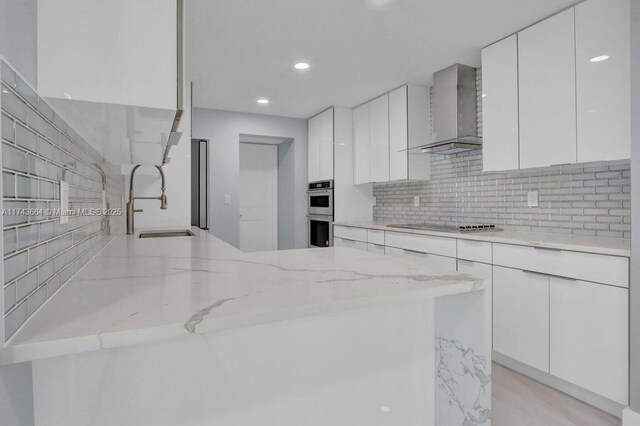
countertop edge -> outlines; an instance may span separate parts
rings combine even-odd
[[[604,247],[566,243],[562,243],[550,241],[544,241],[545,233],[532,233],[540,236],[540,240],[533,241],[511,237],[502,237],[492,234],[488,236],[486,232],[472,233],[451,233],[435,231],[400,228],[393,228],[386,224],[370,224],[354,222],[344,222],[338,221],[333,224],[339,226],[381,230],[392,232],[416,234],[466,240],[481,241],[504,244],[534,247],[540,247],[587,253],[609,255],[630,258],[631,253],[629,249],[620,249]],[[568,235],[562,237],[571,238],[584,238],[580,236],[572,236]],[[548,234],[551,236],[561,236],[554,234]],[[519,231],[507,231],[516,233]]]
[[[425,298],[439,297],[485,290],[484,283],[488,280],[480,279],[472,279],[437,287],[438,295],[433,294],[433,289],[412,291],[388,296],[369,297],[336,303],[327,303],[297,307],[276,312],[268,312],[232,317],[203,319],[192,332],[185,328],[185,324],[177,323],[131,330],[108,332],[90,335],[9,346],[0,348],[0,366],[35,361],[48,358],[104,350],[121,348],[171,340],[177,338],[212,334],[249,327],[272,324],[279,322],[308,318],[337,313],[369,308],[389,303],[403,303]]]

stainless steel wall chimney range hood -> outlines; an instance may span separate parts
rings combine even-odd
[[[460,64],[456,64],[434,73],[434,83],[432,91],[432,135],[435,142],[419,147],[422,152],[440,155],[454,154],[473,150],[482,149],[482,140],[477,133],[477,105],[476,72],[475,68]]]

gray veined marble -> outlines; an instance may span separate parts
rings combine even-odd
[[[490,402],[490,376],[487,372],[489,362],[485,356],[477,355],[472,348],[467,347],[458,341],[444,338],[436,338],[436,384],[449,397],[449,405],[457,406],[464,418],[462,426],[472,426],[489,424],[491,417],[491,411],[488,407]]]
[[[184,324],[184,328],[191,333],[195,335],[195,329],[198,323],[202,322],[203,318],[207,315],[214,309],[230,301],[237,299],[238,298],[224,298],[226,299],[221,299],[212,304],[207,307],[202,309],[196,313]]]

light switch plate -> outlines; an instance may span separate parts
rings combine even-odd
[[[69,207],[69,184],[64,181],[60,181],[60,208],[61,212],[60,217],[60,224],[64,224],[68,223],[69,219],[68,215],[65,214]]]
[[[415,207],[419,207],[420,205],[420,197],[418,196],[414,196],[413,199],[413,206]]]
[[[224,197],[224,203],[225,205],[229,205],[231,202],[231,196],[227,194],[225,194]]]
[[[539,197],[538,191],[528,191],[527,196],[527,202],[529,207],[538,207],[538,203]]]

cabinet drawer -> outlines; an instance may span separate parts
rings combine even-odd
[[[349,247],[362,250],[367,250],[367,243],[358,241],[340,238],[334,238],[334,246],[337,247]]]
[[[381,245],[369,243],[367,245],[367,251],[380,254],[383,255],[385,254],[385,247],[382,245]]]
[[[467,240],[457,239],[457,257],[460,259],[468,260],[490,264],[492,263],[492,244],[488,242],[471,240]]]
[[[391,232],[387,231],[385,237],[385,244],[388,246],[419,252],[448,256],[454,258],[456,257],[456,240],[451,238],[436,237],[432,236],[405,233]]]
[[[455,258],[426,253],[419,252],[403,249],[386,246],[385,249],[385,255],[390,256],[405,258],[409,259],[417,263],[421,266],[427,267],[439,271],[456,272],[457,263]]]
[[[379,230],[368,229],[367,232],[367,242],[380,245],[384,245],[385,243],[385,231]]]
[[[629,287],[629,263],[628,258],[613,256],[559,250],[500,244],[493,243],[493,264],[554,275],[572,278],[624,287]]]
[[[361,228],[342,226],[338,226],[334,225],[334,237],[336,237],[363,242],[367,242],[367,229]]]
[[[457,263],[457,272],[472,275],[477,277],[487,279],[491,282],[492,276],[492,265],[488,264],[465,260],[459,259]]]

